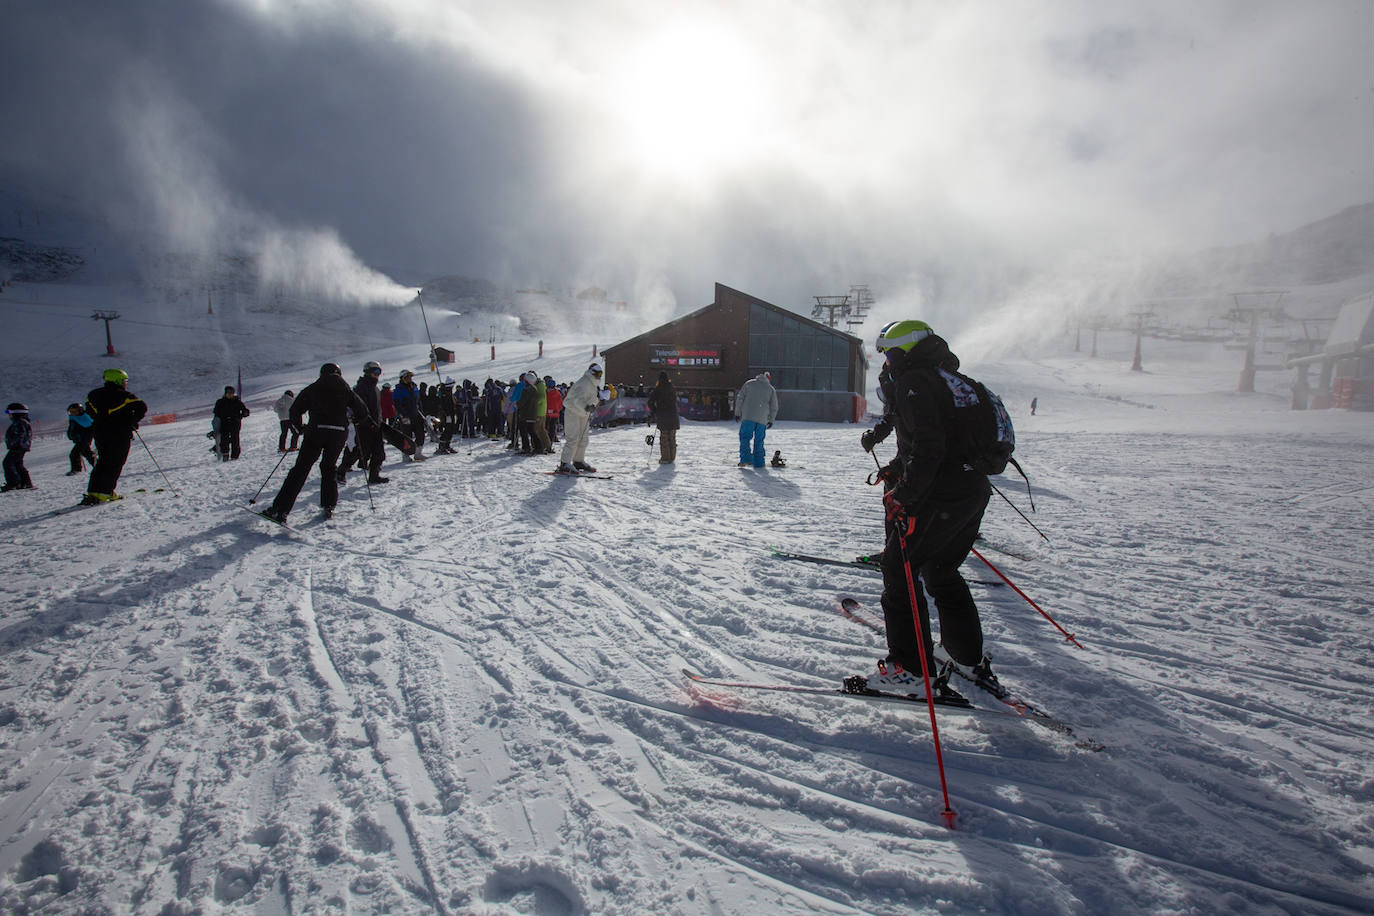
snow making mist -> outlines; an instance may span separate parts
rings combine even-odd
[[[330,229],[289,230],[264,229],[258,239],[259,285],[265,291],[282,290],[292,295],[365,305],[375,304],[402,306],[415,300],[414,288],[400,285],[385,275],[362,264],[351,249]]]

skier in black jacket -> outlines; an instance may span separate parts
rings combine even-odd
[[[994,679],[986,656],[978,610],[959,568],[971,551],[992,489],[986,476],[966,466],[958,432],[953,426],[953,398],[940,369],[957,369],[958,359],[924,321],[893,321],[880,332],[876,348],[886,356],[889,371],[883,383],[887,410],[883,423],[897,433],[897,455],[880,475],[887,485],[884,501],[889,520],[887,541],[881,558],[884,583],[882,598],[889,654],[879,676],[868,679],[871,686],[887,689],[919,686],[921,668],[915,620],[918,616],[927,659],[937,676],[935,686],[943,694],[954,694],[947,684],[948,672],[937,667],[925,591],[930,591],[939,615],[942,653],[988,680]],[[905,562],[910,563],[917,605],[913,616]],[[887,433],[864,435],[863,444],[867,451]]]
[[[98,454],[81,504],[88,505],[120,499],[115,490],[130,449],[134,432],[147,411],[147,404],[126,389],[128,374],[120,369],[108,369],[103,373],[104,385],[88,393],[85,403],[85,411],[93,420],[93,439]]]
[[[239,398],[233,386],[225,386],[223,397],[217,400],[213,408],[213,415],[218,421],[218,434],[219,456],[221,461],[236,460],[240,457],[241,451],[240,437],[242,420],[251,414],[250,410]]]
[[[666,371],[661,371],[657,383],[648,397],[647,404],[652,422],[656,423],[659,430],[660,454],[660,464],[672,464],[675,460],[677,448],[676,439],[680,424],[680,417],[676,391]]]
[[[367,407],[367,415],[373,422],[372,430],[365,432],[361,426],[358,430],[355,449],[346,455],[337,472],[339,482],[343,484],[347,470],[355,463],[368,472],[368,482],[375,484],[386,483],[390,479],[380,475],[380,470],[385,460],[385,450],[383,442],[380,397],[378,383],[383,371],[381,365],[375,361],[368,361],[364,366],[363,372],[352,389]]]
[[[20,402],[11,402],[5,412],[11,419],[11,426],[6,430],[5,441],[7,452],[3,461],[3,466],[5,482],[2,490],[6,492],[18,489],[34,489],[32,480],[24,464],[24,456],[32,448],[32,427],[27,406]]]
[[[375,423],[371,420],[367,406],[348,385],[336,364],[328,363],[321,367],[319,378],[303,389],[292,404],[290,418],[294,428],[301,428],[306,412],[310,417],[296,461],[270,507],[261,514],[284,524],[313,465],[319,459],[321,473],[320,504],[326,518],[331,516],[337,502],[338,490],[336,463],[345,444],[350,411],[361,436],[375,433]]]

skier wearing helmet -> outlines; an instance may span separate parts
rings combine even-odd
[[[93,421],[93,438],[97,452],[97,459],[93,467],[82,505],[92,505],[121,498],[115,491],[130,449],[134,432],[147,412],[147,404],[127,390],[128,374],[121,369],[112,369],[103,372],[104,385],[88,393],[85,403],[85,411]]]
[[[403,370],[392,393],[392,400],[398,419],[405,421],[409,427],[407,431],[414,444],[414,451],[412,455],[403,456],[403,460],[421,461],[426,459],[421,450],[425,440],[425,422],[421,405],[419,388],[415,382],[413,372],[409,370]]]
[[[338,490],[336,464],[345,444],[350,410],[361,437],[373,433],[375,427],[367,407],[345,380],[336,364],[328,363],[321,367],[319,378],[303,389],[293,402],[289,418],[295,428],[304,427],[304,435],[297,459],[269,508],[260,514],[278,523],[284,523],[308,477],[311,468],[318,459],[321,474],[320,503],[324,517],[330,517],[337,502]],[[306,412],[309,416],[309,425],[303,425]]]
[[[880,675],[867,677],[871,687],[908,692],[921,686],[921,639],[937,692],[949,698],[959,697],[948,685],[951,659],[978,681],[997,682],[985,654],[978,609],[958,569],[970,553],[992,490],[987,477],[967,465],[951,416],[951,393],[942,373],[957,371],[960,361],[924,321],[909,320],[890,323],[881,330],[875,347],[885,356],[886,366],[879,378],[887,413],[876,429],[861,436],[861,444],[868,452],[892,430],[897,434],[897,455],[879,474],[884,483],[889,534],[882,554],[883,589],[882,598],[889,654],[879,665]],[[937,652],[932,640],[926,591],[934,600],[940,623],[941,646]],[[906,578],[909,564],[914,590]],[[910,604],[913,590],[917,607]]]
[[[587,464],[584,459],[589,437],[589,426],[591,414],[598,406],[600,382],[604,374],[604,367],[598,362],[592,362],[586,371],[566,392],[563,401],[565,431],[560,463],[556,473],[595,472],[595,468]]]

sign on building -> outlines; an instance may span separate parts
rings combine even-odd
[[[722,366],[723,347],[709,345],[679,346],[663,344],[650,344],[650,365],[662,369],[718,369]]]

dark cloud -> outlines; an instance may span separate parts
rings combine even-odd
[[[1374,65],[1364,46],[1374,27],[1374,4],[1297,2],[962,4],[939,3],[709,2],[669,11],[627,0],[572,4],[530,0],[412,0],[295,4],[263,0],[197,2],[21,0],[7,4],[0,179],[64,190],[183,245],[238,238],[334,237],[361,260],[410,284],[437,274],[467,272],[510,284],[594,282],[620,296],[652,295],[670,308],[702,305],[716,279],[793,307],[864,281],[886,298],[969,316],[968,302],[1045,263],[1092,250],[1127,251],[1234,241],[1283,230],[1368,198],[1374,185]]]

